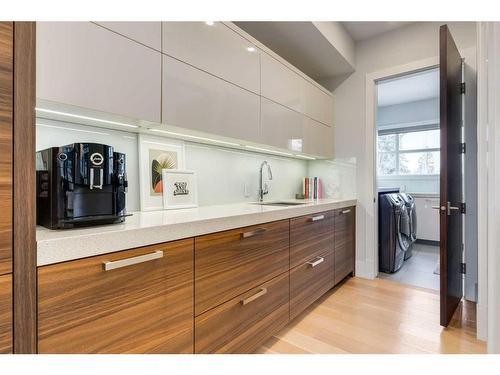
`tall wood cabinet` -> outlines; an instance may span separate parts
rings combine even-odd
[[[12,318],[12,218],[12,188],[13,184],[12,177],[13,131],[13,52],[13,22],[0,22],[0,156],[0,276],[0,353],[13,353]]]

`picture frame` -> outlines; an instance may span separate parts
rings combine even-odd
[[[163,196],[162,191],[163,187],[162,180],[162,169],[185,169],[185,142],[166,138],[155,137],[143,134],[139,134],[138,139],[139,167],[140,189],[140,207],[141,211],[146,211],[163,210]]]
[[[197,184],[197,179],[195,171],[190,170],[170,169],[164,169],[162,172],[163,194],[163,206],[165,210],[191,208],[198,207]]]

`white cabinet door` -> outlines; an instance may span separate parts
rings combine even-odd
[[[234,138],[259,142],[259,119],[260,97],[250,92],[182,62],[164,55],[163,68],[163,85],[162,122],[169,125],[182,127]]]
[[[325,158],[333,158],[334,147],[333,128],[306,117],[306,120],[304,124],[303,134],[304,138],[303,152],[309,154],[319,156]]]
[[[332,96],[322,90],[310,82],[305,80],[304,80],[305,106],[305,114],[314,119],[326,125],[333,126],[333,100]]]
[[[261,53],[261,95],[298,112],[304,113],[305,107],[303,90],[304,86],[302,78],[290,69],[272,57],[265,53]]]
[[[38,98],[128,117],[156,122],[160,121],[161,105],[161,55],[162,54],[90,22],[37,22],[37,50],[36,89]]]
[[[303,145],[303,131],[305,120],[303,115],[288,108],[263,97],[261,99],[261,141],[259,142],[266,144],[296,152],[301,152]]]
[[[136,41],[161,52],[161,22],[94,22],[99,25],[100,25]]]
[[[218,22],[208,25],[204,22],[163,22],[163,45],[162,52],[201,69],[258,94],[260,93],[260,50],[238,34],[222,23]]]

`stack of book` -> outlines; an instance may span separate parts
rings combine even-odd
[[[321,197],[321,186],[320,179],[317,177],[306,177],[303,179],[303,183],[302,194],[303,194],[305,199],[320,199]]]

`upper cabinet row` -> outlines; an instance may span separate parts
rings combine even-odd
[[[37,98],[137,119],[190,129],[330,158],[333,153],[333,102],[331,94],[283,62],[264,51],[224,23],[186,22],[38,22],[37,27]]]

